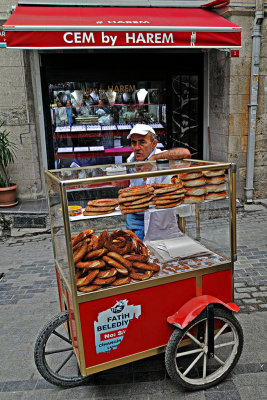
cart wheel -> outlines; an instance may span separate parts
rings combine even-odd
[[[34,356],[36,366],[41,375],[49,382],[55,385],[66,387],[74,387],[86,382],[90,378],[87,376],[85,377],[81,376],[76,357],[74,353],[69,333],[70,332],[69,323],[69,315],[67,311],[63,311],[46,324],[40,333],[35,343]]]
[[[214,330],[212,336],[214,339],[214,357],[208,357],[208,331],[207,314],[205,310],[183,330],[175,329],[171,336],[166,348],[165,358],[166,368],[170,377],[176,382],[180,384],[187,389],[194,390],[205,389],[217,384],[225,378],[235,366],[241,354],[243,346],[243,334],[241,326],[235,317],[227,310],[218,308],[214,308]]]

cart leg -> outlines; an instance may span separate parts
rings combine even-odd
[[[196,235],[198,239],[200,236],[200,223],[199,208],[199,204],[195,204],[195,209],[196,225]]]
[[[178,216],[178,226],[182,233],[185,233],[185,229],[186,223],[185,218],[183,217]]]

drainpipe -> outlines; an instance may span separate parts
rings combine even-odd
[[[263,0],[256,0],[256,6],[252,39],[252,55],[251,68],[250,91],[250,103],[248,104],[249,110],[248,138],[247,157],[246,179],[245,194],[247,203],[251,203],[253,200],[253,193],[254,189],[253,185],[254,175],[255,143],[257,109],[258,103],[257,104],[258,94],[258,80],[259,70],[260,56],[261,32],[262,23],[264,18],[264,11]]]

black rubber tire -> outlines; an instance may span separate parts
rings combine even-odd
[[[195,364],[189,372],[192,373],[199,374],[196,378],[188,378],[187,376],[183,376],[183,372],[185,375],[187,366],[182,366],[183,362],[186,358],[191,356],[190,362],[195,355],[177,357],[178,352],[182,349],[192,351],[202,352],[199,345],[198,347],[192,340],[190,346],[179,347],[182,340],[188,332],[192,333],[192,327],[199,326],[201,322],[204,325],[207,319],[205,310],[183,330],[176,328],[172,334],[167,345],[165,355],[165,363],[168,374],[173,381],[181,385],[188,390],[203,390],[215,385],[222,381],[231,371],[235,366],[241,354],[243,346],[243,332],[239,323],[229,310],[218,308],[214,308],[214,321],[218,319],[225,323],[229,324],[229,329],[231,329],[231,333],[227,332],[225,333],[234,336],[236,343],[233,347],[231,356],[225,362],[226,371],[223,371],[223,367],[216,367],[212,366],[210,377],[200,378],[199,370],[203,373],[204,367],[203,365],[199,367]],[[213,358],[211,362],[206,355],[207,364],[204,369],[207,370],[209,362],[217,363]],[[222,351],[222,346],[218,351]],[[215,356],[217,350],[215,348]],[[202,378],[203,382],[199,382]],[[220,338],[224,336],[221,334]],[[220,375],[220,368],[222,373]],[[178,365],[179,362],[182,365]],[[203,355],[205,357],[204,352]]]
[[[34,358],[36,366],[41,375],[49,382],[55,385],[67,388],[68,387],[74,387],[85,383],[89,378],[88,376],[84,377],[80,375],[77,359],[75,362],[74,374],[65,376],[57,372],[56,368],[52,368],[46,358],[47,357],[46,353],[49,341],[52,335],[56,336],[56,345],[64,346],[67,342],[66,354],[67,353],[69,357],[73,356],[69,359],[76,357],[73,350],[71,341],[68,332],[65,328],[63,329],[63,324],[67,323],[68,331],[69,329],[69,313],[66,311],[60,313],[48,322],[41,331],[38,336],[35,344],[34,353]],[[57,330],[62,330],[65,339],[57,336],[53,333]],[[64,356],[59,356],[59,362],[63,362]],[[53,351],[57,349],[53,343]],[[53,354],[63,354],[63,352],[57,353]]]

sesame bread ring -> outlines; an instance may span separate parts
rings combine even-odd
[[[208,184],[220,184],[226,182],[226,177],[224,174],[223,176],[213,177],[206,178],[207,185]]]
[[[204,201],[204,195],[197,196],[193,195],[189,195],[184,197],[184,203],[187,204],[193,204],[200,203]]]
[[[149,202],[143,203],[139,205],[140,204],[135,205],[131,205],[131,202],[130,204],[126,206],[124,204],[122,205],[121,203],[120,208],[121,210],[130,209],[134,209],[138,208],[137,209],[142,207],[145,208],[143,207],[148,207],[150,204],[150,200]]]
[[[108,214],[114,211],[114,209],[113,209],[109,211],[84,211],[83,214],[85,216],[90,216],[101,215]]]
[[[199,178],[185,181],[184,180],[183,184],[185,188],[191,187],[202,186],[206,184],[206,178],[204,177]]]
[[[155,189],[154,194],[155,195],[161,194],[164,193],[168,193],[173,192],[179,189],[181,189],[182,186],[178,184],[179,185],[169,184],[165,184],[163,188],[163,186],[157,189]]]
[[[118,201],[119,204],[131,201],[140,200],[144,198],[148,197],[148,194],[144,194],[142,195],[136,195],[124,197],[119,196]]]
[[[123,275],[128,275],[129,272],[127,268],[123,265],[119,263],[119,262],[112,258],[107,256],[103,256],[103,260],[107,263],[113,267],[115,267],[117,271]]]
[[[182,204],[184,199],[181,200],[176,202],[174,202],[167,204],[163,205],[165,204],[158,204],[154,207],[157,209],[162,209],[175,207],[181,204]]]
[[[121,230],[117,230],[110,234],[105,242],[105,246],[109,251],[113,252],[113,251],[122,255],[125,254],[130,253],[132,250],[132,237],[126,232]],[[115,242],[114,244],[113,240],[117,240],[119,238],[123,238],[126,240],[125,245],[124,247],[118,247]]]
[[[86,238],[86,234],[83,232],[79,233],[78,235],[74,235],[72,241],[72,246],[74,246],[78,243]]]
[[[165,193],[161,195],[157,195],[153,198],[152,202],[155,200],[160,200],[175,199],[173,200],[182,198],[185,194],[186,193],[186,189],[184,189],[178,192]]]
[[[103,249],[94,250],[86,254],[86,257],[85,255],[84,260],[93,260],[98,259],[100,258],[108,252],[109,251],[105,248],[101,248]]]
[[[116,252],[110,252],[106,255],[114,259],[124,266],[129,270],[131,270],[132,264],[129,260],[126,259],[122,256]]]
[[[153,192],[154,190],[154,188],[150,185],[142,185],[140,186],[132,186],[127,188],[121,189],[118,192],[121,197],[127,197],[129,196],[146,194],[146,196],[149,192]]]
[[[86,235],[87,238],[91,236],[94,232],[94,229],[88,229],[82,232]]]
[[[128,234],[133,238],[137,240],[140,240],[138,237],[133,231],[129,230],[125,230],[124,232]]]
[[[227,191],[223,191],[221,192],[211,193],[207,193],[205,197],[206,200],[217,200],[226,198],[227,193],[225,192]]]
[[[99,272],[99,270],[97,269],[90,271],[86,276],[82,278],[78,278],[76,282],[77,287],[85,286],[92,282],[97,276]]]
[[[107,211],[111,211],[111,212],[115,210],[115,206],[100,207],[90,206],[86,206],[85,209],[86,212],[96,212],[105,211],[103,212]]]
[[[116,207],[118,204],[118,200],[116,199],[109,198],[106,198],[102,199],[98,199],[90,201],[89,200],[87,204],[88,206],[103,207],[112,207],[110,206]]]
[[[203,175],[206,177],[208,177],[221,176],[225,174],[225,170],[224,169],[222,170],[217,170],[203,171]]]
[[[206,193],[206,187],[204,186],[196,186],[198,187],[194,187],[188,188],[186,189],[186,193],[187,197],[189,195],[202,195]]]
[[[120,278],[111,283],[111,286],[118,286],[130,283],[131,282],[131,278],[128,276],[126,277]]]
[[[212,193],[217,192],[226,191],[226,184],[224,183],[215,185],[206,185],[206,191],[207,193],[214,192]]]
[[[146,196],[139,200],[131,201],[124,202],[124,203],[120,205],[122,206],[126,206],[124,207],[131,205],[136,205],[144,203],[148,203],[153,199],[153,195],[149,196]]]
[[[128,208],[126,209],[121,209],[121,214],[130,214],[135,213],[142,212],[146,210],[147,210],[148,207],[144,207],[146,208],[129,209]]]
[[[155,199],[153,202],[154,205],[164,205],[171,204],[175,203],[179,201],[179,199],[174,199],[166,200],[168,199],[161,200]],[[184,198],[184,195],[183,196]]]
[[[97,290],[101,288],[101,286],[93,284],[92,285],[84,286],[78,288],[78,291],[83,292],[89,293],[90,292]]]
[[[84,241],[80,241],[82,242],[79,242],[75,245],[73,247],[73,253],[77,251],[82,245],[83,247]]]
[[[103,278],[96,278],[93,283],[94,284],[99,285],[101,286],[110,284],[116,280],[116,276],[112,276],[114,277],[105,278],[101,279]]]
[[[174,175],[173,177],[172,175],[171,182],[171,183],[176,184],[181,184],[181,180],[178,175]]]
[[[148,260],[148,255],[138,254],[125,254],[127,255],[122,256],[126,259],[130,261],[134,261],[146,263]]]
[[[118,273],[117,272],[116,268],[113,267],[103,271],[100,271],[97,276],[99,278],[109,278],[114,276]]]
[[[82,246],[77,250],[75,251],[73,255],[73,259],[75,264],[82,260],[85,255],[87,252],[87,244],[85,241]]]
[[[136,272],[134,271],[130,273],[130,277],[136,280],[146,280],[152,277],[153,276],[153,272],[149,270],[147,270],[143,272]]]
[[[78,262],[76,265],[77,268],[96,269],[99,269],[105,267],[106,265],[104,261],[102,260],[91,260],[93,261]]]
[[[93,244],[93,250],[96,250],[104,248],[106,241],[107,240],[109,236],[107,231],[105,230],[97,237],[95,236]]]
[[[136,268],[148,271],[153,271],[158,272],[160,270],[160,266],[154,263],[148,263],[134,262],[133,265]]]
[[[93,250],[97,250],[98,242],[99,235],[93,235],[91,236],[90,245],[91,245]]]
[[[201,177],[203,176],[203,172],[201,171],[197,172],[187,173],[183,173],[179,174],[179,178],[183,180],[183,181],[188,180],[196,179]],[[183,183],[184,185],[184,182]]]

